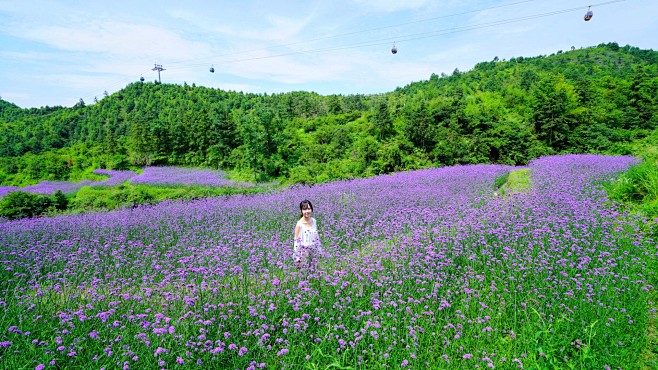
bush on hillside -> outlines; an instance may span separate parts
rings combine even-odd
[[[58,190],[54,193],[53,206],[56,210],[61,211],[66,210],[68,205],[68,200],[61,190]]]
[[[607,193],[610,199],[622,203],[635,205],[639,209],[647,213],[648,217],[658,217],[658,162],[657,158],[646,158],[643,162],[633,166],[626,172],[617,179],[606,186]]]
[[[77,192],[71,202],[70,208],[74,210],[85,211],[100,210],[104,209],[109,210],[125,207],[134,207],[141,204],[150,204],[155,202],[154,196],[148,192],[145,188],[122,184],[114,187],[84,187]]]
[[[48,196],[19,191],[15,191],[8,194],[0,200],[0,216],[11,220],[16,219],[39,216],[47,212],[50,208],[54,206],[56,202],[52,197]]]

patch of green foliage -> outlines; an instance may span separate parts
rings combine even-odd
[[[0,200],[0,216],[9,219],[16,219],[43,216],[47,215],[52,216],[68,213],[80,213],[94,211],[111,210],[122,208],[156,204],[166,200],[192,200],[205,198],[238,194],[254,194],[271,191],[276,188],[276,185],[264,185],[252,187],[236,187],[226,186],[222,187],[171,185],[150,185],[125,183],[117,186],[86,186],[74,193],[65,195],[59,190],[53,195],[42,195],[19,191],[11,192]]]
[[[75,213],[102,210],[111,210],[126,207],[135,207],[139,205],[156,204],[165,200],[189,200],[238,194],[253,194],[268,191],[269,187],[265,186],[255,187],[222,187],[170,185],[149,185],[125,183],[117,186],[105,187],[93,187],[87,186],[82,188],[72,196],[67,211]]]
[[[653,219],[658,218],[658,129],[656,129],[651,134],[644,138],[633,142],[629,149],[630,153],[643,160],[637,165],[633,166],[623,173],[613,181],[602,184],[610,200],[620,203],[634,212],[640,212]]]
[[[68,204],[68,201],[61,191],[57,191],[53,196],[36,194],[20,191],[16,191],[8,194],[0,199],[0,216],[11,220],[29,217],[34,217],[65,210]]]
[[[658,217],[658,156],[652,156],[650,157],[645,157],[643,161],[632,167],[613,181],[604,185],[606,192],[611,200],[619,202],[628,206],[634,210],[643,212],[652,219]]]
[[[508,195],[525,191],[532,187],[531,171],[529,167],[512,171],[496,179],[495,184],[498,195]]]
[[[91,151],[83,145],[75,145],[75,146],[37,154],[29,153],[19,157],[0,157],[0,184],[4,185],[21,187],[35,185],[45,180],[50,181],[72,181],[76,182],[84,180],[98,181],[105,180],[108,176],[93,173],[94,169],[124,170],[129,169],[138,173],[142,172],[141,167],[129,166],[119,166],[108,157]],[[115,155],[114,157],[120,157],[120,155]],[[116,162],[120,160],[115,158]]]
[[[502,187],[508,180],[510,175],[510,174],[509,172],[496,178],[494,182],[494,189],[498,189]]]

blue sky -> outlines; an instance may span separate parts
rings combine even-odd
[[[147,81],[157,80],[157,72],[152,70],[156,63],[163,66],[162,83],[187,83],[227,90],[269,94],[301,90],[327,94],[368,94],[388,92],[413,82],[428,79],[432,73],[451,73],[456,68],[466,72],[479,62],[523,56],[530,57],[611,42],[658,51],[658,2],[654,0],[408,0],[299,0],[267,1],[263,0],[111,1],[79,0],[0,0],[0,97],[21,107],[72,106],[82,98],[87,104],[119,90],[143,76]],[[584,23],[583,16],[588,6],[593,5],[594,19]],[[390,51],[394,41],[399,51],[395,56]],[[212,65],[216,73],[208,72]]]

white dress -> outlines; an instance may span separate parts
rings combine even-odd
[[[296,223],[299,228],[299,237],[294,240],[294,251],[293,256],[295,260],[299,260],[305,257],[308,252],[322,252],[320,241],[317,229],[317,224],[315,218],[311,218],[311,225],[306,225],[300,220]]]

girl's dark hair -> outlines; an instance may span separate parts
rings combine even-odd
[[[308,200],[302,200],[304,201],[300,202],[300,211],[303,217],[303,209],[310,208],[312,212],[313,211],[313,207],[310,201]]]

